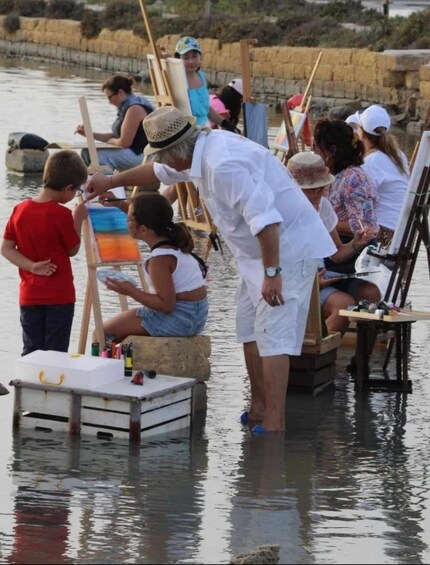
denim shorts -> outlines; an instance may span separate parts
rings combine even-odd
[[[165,313],[153,310],[147,307],[143,306],[137,309],[136,315],[141,318],[141,324],[146,330],[150,336],[157,337],[187,337],[196,335],[202,332],[205,326],[208,316],[208,299],[206,298],[199,301],[177,301],[175,310],[170,313]]]
[[[345,279],[338,281],[332,285],[320,288],[320,305],[323,306],[330,296],[337,291],[341,291],[346,293],[350,295],[354,298],[356,298],[356,294],[359,287],[362,283],[366,281],[355,278],[351,278],[349,279]],[[327,271],[323,276],[331,277],[332,276],[341,275],[341,273],[337,273],[332,271]]]

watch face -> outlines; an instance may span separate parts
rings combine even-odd
[[[265,269],[265,272],[266,276],[270,277],[274,277],[278,274],[279,270],[279,268],[273,267],[269,267]]]

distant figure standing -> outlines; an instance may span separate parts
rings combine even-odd
[[[113,170],[124,170],[141,164],[143,160],[143,150],[147,143],[146,136],[142,126],[143,119],[153,110],[153,106],[146,98],[136,95],[132,90],[133,79],[120,75],[114,75],[102,84],[102,90],[110,104],[117,108],[117,117],[112,125],[112,131],[108,133],[93,133],[94,139],[98,141],[105,142],[119,147],[122,149],[97,149],[99,165],[110,167]],[[90,159],[88,149],[82,149],[82,157],[86,164],[90,166]],[[77,134],[85,136],[85,130],[83,125],[79,125],[76,129]]]
[[[72,211],[64,205],[82,193],[81,187],[87,179],[88,173],[84,161],[73,151],[61,151],[50,156],[46,162],[43,177],[43,188],[38,195],[15,206],[4,231],[1,254],[19,268],[20,284],[19,293],[20,317],[24,346],[22,356],[37,350],[68,351],[76,297],[70,258],[78,253],[80,246],[80,235],[83,220],[88,216],[88,209],[84,203],[77,204]]]
[[[201,65],[202,53],[200,45],[195,38],[188,36],[183,36],[177,43],[175,49],[175,57],[183,60],[185,68],[188,84],[188,93],[192,115],[196,117],[198,126],[202,126],[209,125],[209,120],[224,129],[234,131],[234,127],[229,121],[218,114],[210,105],[210,97],[205,73],[201,69]]]
[[[401,210],[405,194],[408,188],[409,176],[409,169],[406,155],[400,150],[394,137],[389,132],[391,125],[391,120],[389,115],[383,107],[373,104],[361,113],[357,112],[346,119],[347,124],[355,125],[358,136],[364,146],[364,163],[362,167],[374,181],[379,199],[377,209],[378,221],[381,227],[376,240],[387,248],[391,242]]]

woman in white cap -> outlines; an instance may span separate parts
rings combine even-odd
[[[322,157],[312,152],[300,152],[289,159],[287,167],[292,175],[314,207],[318,211],[323,222],[331,236],[337,251],[329,258],[336,263],[341,263],[351,258],[368,244],[371,238],[362,230],[355,233],[353,238],[347,243],[342,243],[336,228],[338,221],[337,215],[328,199],[323,196],[324,190],[331,185],[334,179],[326,166]],[[323,268],[319,271],[320,295],[320,302],[325,320],[326,326],[329,331],[338,331],[343,334],[347,331],[349,324],[348,318],[339,315],[339,309],[345,309],[363,299],[372,302],[378,302],[380,298],[380,293],[377,286],[358,278],[342,279],[337,272],[327,271]]]
[[[400,150],[394,137],[389,132],[391,125],[390,116],[384,108],[378,105],[372,105],[361,113],[357,112],[347,118],[345,122],[354,127],[365,148],[363,169],[371,176],[375,183],[379,199],[377,211],[380,228],[377,239],[385,248],[389,245],[394,233],[400,213],[404,197],[408,187],[409,171],[407,159],[404,153]]]
[[[210,95],[210,105],[219,115],[228,120],[233,126],[237,128],[243,100],[243,81],[239,78],[233,78],[228,84],[215,93]],[[210,123],[212,129],[217,129],[218,125],[212,121]]]

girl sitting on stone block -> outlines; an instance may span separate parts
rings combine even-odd
[[[194,336],[202,332],[206,323],[208,315],[207,291],[200,261],[191,253],[194,243],[189,229],[182,223],[173,223],[173,210],[166,198],[156,193],[143,193],[131,199],[130,203],[123,201],[110,201],[104,199],[114,199],[113,193],[106,193],[101,200],[105,206],[116,205],[128,214],[128,229],[133,238],[144,241],[149,247],[151,251],[143,265],[154,292],[147,292],[137,288],[130,282],[107,278],[106,285],[108,289],[127,296],[142,304],[140,308],[133,308],[121,313],[104,323],[104,332],[115,336],[115,342],[123,341],[129,335],[184,337]]]

